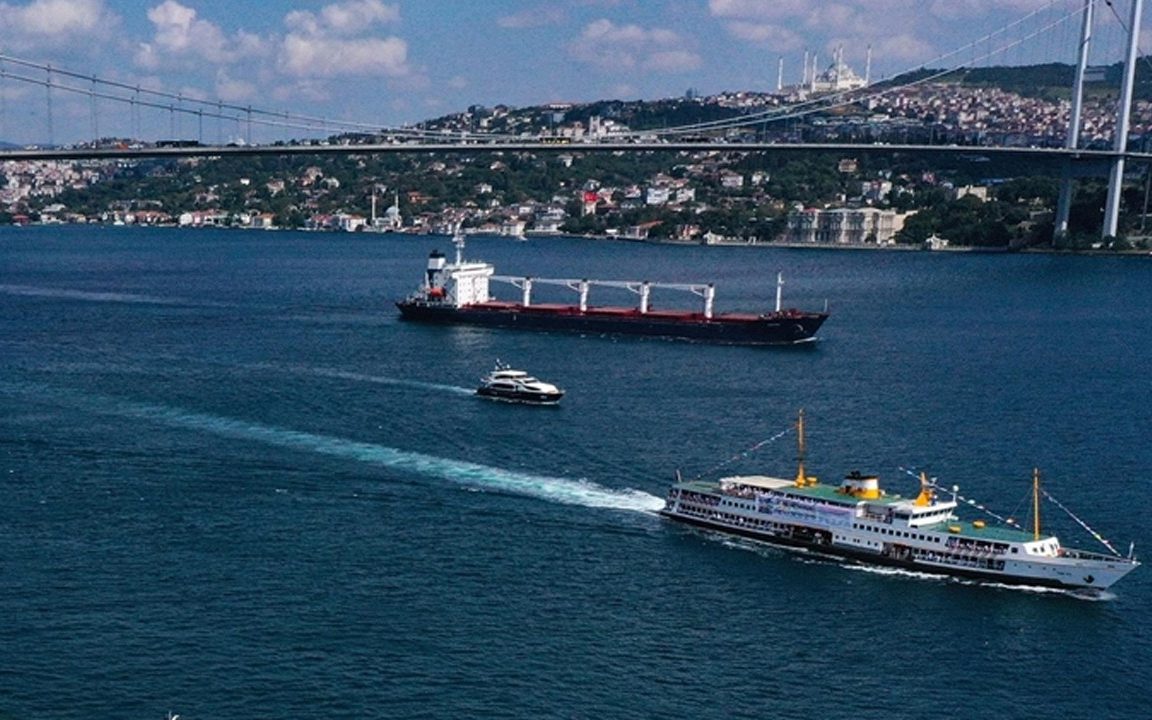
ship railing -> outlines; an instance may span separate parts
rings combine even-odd
[[[1124,557],[1090,551],[1060,547],[1057,556],[1070,559],[1098,561],[1119,562],[1127,561]]]
[[[926,561],[969,568],[1003,570],[1006,562],[992,556],[950,553],[920,548],[913,548],[913,556]]]
[[[531,305],[533,286],[537,284],[555,285],[567,288],[579,293],[579,307],[581,312],[586,312],[588,308],[588,298],[592,286],[625,289],[640,296],[639,312],[646,315],[650,308],[650,297],[652,288],[687,291],[704,299],[703,316],[710,320],[714,313],[715,288],[713,284],[671,283],[643,281],[624,281],[557,278],[543,278],[527,276],[514,276],[492,275],[489,280],[511,284],[523,291],[521,304],[527,307]]]
[[[721,490],[725,495],[747,499],[755,498],[755,491],[750,487],[742,485],[729,485],[725,486],[722,483]]]

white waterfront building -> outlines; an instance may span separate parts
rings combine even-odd
[[[903,226],[905,216],[894,211],[869,207],[824,209],[808,208],[789,213],[786,242],[798,244],[822,244],[837,245],[860,244],[893,244],[895,235]]]

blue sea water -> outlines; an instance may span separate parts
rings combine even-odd
[[[0,718],[201,718],[372,717],[437,718],[916,718],[973,713],[991,717],[1116,718],[1144,716],[1152,663],[1151,570],[1140,567],[1101,600],[935,579],[811,558],[673,525],[654,514],[674,473],[794,471],[794,435],[744,451],[789,427],[805,408],[809,472],[832,482],[851,468],[877,472],[891,492],[911,492],[920,468],[1002,515],[1024,516],[1032,467],[1040,467],[1048,490],[1122,552],[1150,548],[1152,456],[1152,258],[905,253],[662,246],[563,239],[470,238],[468,256],[492,260],[502,274],[718,283],[718,310],[754,310],[771,304],[778,270],[790,303],[833,312],[813,348],[765,349],[400,323],[392,303],[416,287],[431,248],[450,249],[444,237],[47,227],[0,230]],[[556,409],[480,401],[471,391],[497,358],[520,365],[569,391]],[[1101,549],[1074,521],[1046,504],[1045,521],[1067,544]],[[656,290],[657,305],[696,302]],[[605,290],[593,301],[632,303]]]

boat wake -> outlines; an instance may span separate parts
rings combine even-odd
[[[168,298],[132,293],[102,292],[57,288],[45,288],[30,286],[0,284],[0,293],[23,296],[79,300],[94,302],[104,302],[161,305],[208,307],[226,307],[222,304],[197,301],[180,298]]]
[[[303,375],[307,375],[401,387],[444,392],[465,395],[474,395],[474,388],[379,376],[362,373],[318,367],[282,365],[264,363],[247,366],[253,369],[277,371]]]
[[[94,413],[140,419],[229,438],[260,442],[279,447],[337,457],[441,479],[478,489],[532,497],[563,504],[650,513],[663,507],[663,499],[636,489],[612,489],[587,480],[537,475],[336,437],[281,428],[158,405],[96,396],[83,396],[61,389],[38,385],[20,385],[0,381],[0,391],[34,395]]]

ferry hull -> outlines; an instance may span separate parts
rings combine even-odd
[[[1135,568],[1133,564],[1124,562],[1108,563],[1094,562],[1087,566],[1067,566],[1060,577],[1049,573],[1013,572],[1009,569],[1001,570],[986,570],[938,564],[862,550],[833,542],[833,531],[799,525],[790,526],[791,534],[761,531],[707,519],[683,515],[665,509],[659,513],[669,519],[686,525],[751,539],[787,549],[800,549],[827,556],[841,558],[866,565],[897,568],[915,572],[1007,585],[1051,588],[1098,595]],[[1085,572],[1093,579],[1085,583]]]
[[[698,313],[642,313],[634,309],[599,308],[582,311],[576,306],[524,306],[507,303],[480,304],[458,308],[410,301],[397,302],[403,320],[442,324],[464,324],[491,327],[548,331],[651,336],[734,345],[794,345],[813,341],[818,330],[827,318],[827,313],[789,311],[764,315],[719,315],[709,319]]]

